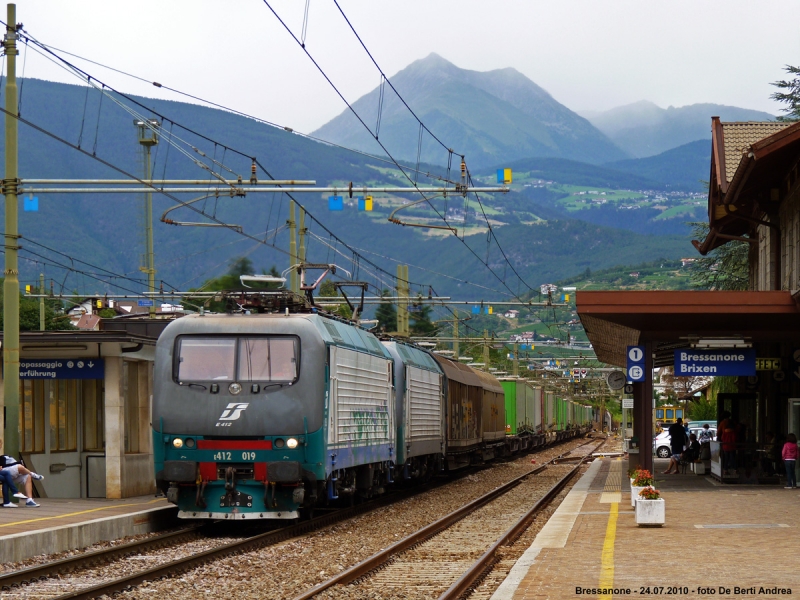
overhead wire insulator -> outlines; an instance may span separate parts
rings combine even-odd
[[[254,160],[251,165],[251,172],[250,183],[254,185],[257,184],[257,173],[256,164]]]

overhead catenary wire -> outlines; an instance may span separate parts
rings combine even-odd
[[[291,128],[282,127],[273,123],[258,118],[251,115],[246,115],[246,113],[242,113],[239,111],[234,110],[236,109],[230,109],[229,107],[225,107],[221,105],[217,105],[214,103],[190,94],[186,94],[186,93],[167,86],[163,86],[160,84],[155,83],[157,82],[151,82],[148,80],[115,68],[111,67],[90,59],[76,55],[67,51],[57,49],[57,48],[43,44],[40,42],[35,42],[37,43],[41,46],[45,48],[56,50],[75,57],[97,65],[122,74],[148,83],[151,83],[157,87],[164,87],[164,88],[179,94],[186,95],[187,97],[191,97],[200,101],[203,102],[218,106],[219,107],[229,111],[238,113],[263,122],[270,125],[275,127],[279,127],[292,131]],[[363,154],[372,158],[378,159],[387,162],[386,160],[381,157],[358,151],[357,150],[358,153]],[[420,122],[420,140],[422,136],[422,132],[423,128],[427,130],[427,129],[424,125],[424,123]],[[305,136],[318,141],[325,143],[331,143],[324,140],[318,138],[315,138],[312,136]],[[170,122],[170,131],[172,127],[174,123],[175,122],[170,120],[163,117],[161,117]],[[493,232],[492,231],[492,235],[494,238],[496,243],[499,245],[499,242]],[[387,161],[398,166],[396,161]],[[508,261],[507,257],[501,247],[501,253],[502,251],[504,256]],[[317,220],[313,218],[313,215],[311,215],[313,220],[318,224],[320,224]],[[488,261],[482,261],[487,267],[488,267]],[[340,147],[347,150],[353,150],[348,148],[341,146]],[[187,130],[187,131],[191,131],[192,133],[197,134],[198,133],[188,129]],[[262,165],[258,165],[266,172],[267,172]],[[409,169],[418,172],[419,172],[418,168],[416,169]],[[487,224],[491,229],[491,225],[488,222],[488,218],[487,220]],[[512,290],[506,286],[509,291],[513,294]],[[228,148],[224,144],[220,144],[225,148]],[[474,253],[477,258],[479,258],[477,255],[473,250],[473,255]],[[86,76],[87,78],[91,78],[90,77],[87,73]],[[168,153],[169,151],[169,146],[168,144],[167,151]],[[452,156],[452,151],[450,151],[450,156]],[[503,278],[498,278],[502,282]],[[513,269],[513,264],[512,266],[512,270],[516,271],[517,270]],[[215,145],[217,144],[216,140],[215,142],[214,141]],[[220,164],[216,161],[213,161],[218,164]],[[166,160],[165,162],[165,169],[166,167]],[[115,93],[120,93],[115,91],[114,89]],[[300,133],[298,132],[294,132],[298,134]],[[418,162],[419,160],[419,155],[418,157]],[[273,247],[274,245],[274,240],[273,242]],[[342,9],[339,6],[340,10]],[[390,84],[391,86],[391,82],[389,82]],[[108,89],[112,89],[114,88],[110,88]],[[182,127],[180,124],[178,125]],[[485,217],[485,213],[484,211],[484,215]],[[61,61],[60,57],[59,58]],[[299,134],[302,135],[304,134]],[[431,174],[426,174],[429,175]],[[462,240],[463,242],[463,237]]]
[[[146,83],[153,86],[228,112],[251,119],[262,124],[320,143],[394,166],[394,162],[387,158],[357,149],[345,146],[298,130],[292,127],[276,123],[268,120],[201,97],[125,71],[62,49],[37,41],[36,43],[41,47],[65,54],[133,79]],[[441,178],[427,171],[420,171],[418,165],[416,170],[406,165],[406,168],[427,177],[436,178]]]
[[[358,33],[350,20],[344,12],[337,0],[333,0],[335,5],[360,44],[382,77],[382,83],[386,82],[396,94],[399,99],[423,129],[448,152],[448,174],[447,178],[449,179],[450,164],[454,151],[445,144],[425,125],[390,81]],[[478,201],[491,236],[494,240],[501,252],[506,262],[521,282],[533,292],[533,288],[519,275],[503,249],[494,233],[493,229],[485,212],[483,205],[477,192],[474,193]],[[420,131],[418,146],[417,163],[419,163],[420,157],[422,138],[422,131]],[[467,169],[468,182],[472,183],[472,178]],[[463,160],[465,155],[459,154]]]
[[[258,159],[248,154],[218,141],[161,114],[153,109],[147,107],[133,98],[100,81],[55,53],[51,49],[34,38],[26,31],[22,30],[22,35],[26,36],[36,45],[45,50],[56,59],[66,65],[83,80],[89,81],[93,80],[101,85],[103,89],[108,89],[123,98],[168,122],[210,143],[218,144],[222,147],[253,161],[270,179],[275,179]],[[210,216],[152,185],[148,185],[155,191],[163,194],[179,204],[185,206],[225,227],[236,231],[233,226]],[[311,219],[315,223],[347,247],[345,243],[334,234],[290,194],[286,194],[301,207]],[[70,142],[35,125],[26,120],[20,119],[24,123],[31,125],[74,148],[83,151]],[[145,185],[143,181],[106,161],[101,161],[106,165]],[[393,275],[370,261],[373,266],[391,277]],[[272,243],[272,247],[283,253],[289,254]],[[256,238],[243,232],[239,233],[255,240]],[[99,159],[96,155],[86,154]]]
[[[386,146],[370,128],[330,78],[321,66],[314,58],[306,47],[302,45],[297,37],[270,4],[268,0],[261,0],[267,7],[297,44],[301,46],[302,50],[335,92],[345,104],[349,110],[361,124],[372,136],[376,142],[409,182],[412,186],[418,187],[404,167],[395,159]],[[469,250],[494,276],[514,297],[518,296],[491,267],[488,262],[483,260],[465,241],[457,237]],[[429,206],[445,224],[450,225],[445,216],[440,213],[425,194],[419,190],[420,195],[426,200]],[[526,283],[531,291],[535,290]],[[448,152],[452,151],[448,147]]]

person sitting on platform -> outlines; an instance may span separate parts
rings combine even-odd
[[[686,450],[682,453],[681,461],[685,463],[689,463],[694,462],[698,460],[700,455],[700,443],[698,442],[697,435],[692,432],[689,437],[690,441],[688,446]]]
[[[4,470],[0,470],[0,482],[2,482],[3,506],[5,508],[15,508],[18,506],[10,501],[9,493],[13,494],[14,497],[27,500],[28,497],[18,491],[17,487],[15,486],[10,472]]]
[[[15,485],[20,486],[24,486],[27,499],[25,507],[39,507],[40,505],[33,500],[32,479],[43,480],[43,476],[29,470],[12,457],[7,455],[0,455],[0,466],[3,472],[9,472]]]
[[[670,458],[670,462],[668,467],[664,474],[671,474],[674,465],[674,473],[678,475],[679,469],[679,464],[686,442],[686,438],[681,418],[678,418],[675,423],[670,426],[668,431],[670,436],[670,445],[672,454]]]

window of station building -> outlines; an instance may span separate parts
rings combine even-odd
[[[80,382],[76,380],[51,380],[49,384],[50,390],[50,408],[51,452],[77,451],[78,426],[78,387]]]
[[[124,441],[124,449],[126,453],[136,453],[140,452],[140,437],[139,433],[141,424],[139,417],[139,363],[127,360],[122,362],[122,394],[124,405],[125,422]]]
[[[83,380],[82,385],[83,429],[83,447],[85,451],[101,451],[105,449],[104,412],[105,414],[103,380]]]
[[[45,451],[45,425],[46,411],[45,380],[21,380],[20,385],[21,408],[20,413],[20,427],[21,431],[20,450],[24,452],[36,453]]]

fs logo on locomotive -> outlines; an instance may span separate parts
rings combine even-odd
[[[217,427],[224,426],[231,426],[230,421],[234,421],[239,419],[242,412],[246,410],[250,403],[229,403],[226,408],[220,416],[216,425]],[[229,421],[226,423],[222,423],[222,421]]]

